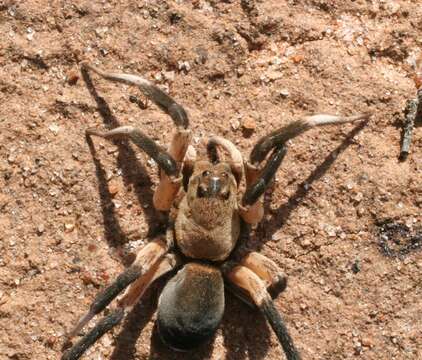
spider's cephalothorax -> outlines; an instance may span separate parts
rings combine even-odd
[[[240,152],[229,140],[216,136],[209,138],[207,146],[210,160],[196,160],[196,150],[190,144],[189,120],[186,111],[168,95],[145,79],[135,75],[105,72],[84,62],[83,71],[91,70],[106,79],[135,85],[173,119],[176,129],[168,150],[164,150],[138,129],[130,126],[123,126],[107,131],[92,129],[87,130],[87,136],[98,136],[108,139],[125,138],[130,140],[155,160],[160,169],[160,180],[153,199],[155,208],[162,211],[174,211],[166,236],[156,238],[140,249],[134,262],[94,299],[89,310],[68,335],[69,340],[80,332],[85,325],[96,315],[100,313],[118,296],[117,306],[74,345],[63,353],[62,360],[78,360],[87,349],[106,332],[118,324],[140,299],[149,285],[159,277],[176,269],[177,273],[168,281],[159,298],[157,320],[159,333],[164,343],[177,350],[189,351],[212,338],[221,321],[224,311],[225,288],[230,290],[246,302],[260,310],[270,324],[278,338],[288,360],[301,359],[269,292],[270,288],[285,289],[286,277],[273,261],[256,252],[250,252],[238,262],[231,261],[231,255],[238,241],[241,221],[256,225],[263,217],[262,195],[270,184],[286,153],[286,141],[315,126],[344,123],[369,118],[369,113],[346,117],[327,115],[308,116],[274,131],[260,139],[252,150],[248,161],[244,161]],[[244,178],[246,182],[246,189],[241,199],[238,192],[239,186]],[[225,162],[218,161],[222,151],[228,155]]]
[[[183,254],[191,258],[216,261],[227,259],[236,244],[240,229],[240,220],[237,202],[237,183],[229,165],[222,163],[214,165],[207,161],[197,161],[193,173],[190,179],[186,195],[181,201],[175,223],[175,238],[178,246]]]

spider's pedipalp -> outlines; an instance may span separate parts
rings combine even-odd
[[[270,324],[281,344],[288,360],[300,360],[301,357],[298,351],[295,347],[282,318],[280,314],[275,307],[270,295],[267,290],[265,282],[253,271],[245,266],[241,265],[231,265],[224,268],[224,276],[230,284],[238,288],[240,292],[244,294],[245,297],[251,299],[265,317]]]
[[[283,146],[281,146],[274,150],[264,167],[261,169],[252,165],[247,163],[245,167],[246,180],[247,184],[247,189],[242,199],[242,203],[240,207],[240,213],[244,221],[250,224],[256,224],[260,222],[264,215],[263,200],[261,196],[269,185],[286,154],[288,150]]]
[[[180,176],[181,170],[181,165],[184,161],[188,150],[191,137],[191,132],[188,130],[178,128],[174,134],[168,150],[169,155],[174,159],[177,164],[177,177],[170,177],[166,172],[161,172],[160,177],[160,181],[154,194],[153,199],[154,207],[159,210],[163,211],[167,211],[170,209],[182,183],[182,177]]]
[[[190,179],[190,178],[193,172],[194,166],[197,159],[197,153],[195,149],[192,145],[189,145],[187,150],[186,153],[183,165],[182,171],[183,181],[183,186],[186,193]]]
[[[216,149],[218,146],[223,148],[227,152],[231,159],[228,162],[235,177],[238,185],[239,185],[243,177],[243,173],[244,163],[242,154],[232,142],[222,137],[218,136],[212,136],[208,141],[207,145],[208,153],[212,157],[211,162],[218,162],[218,155]]]
[[[133,283],[130,286],[122,297],[118,302],[118,307],[108,315],[104,317],[81,339],[73,346],[63,354],[61,360],[76,360],[80,358],[87,349],[91,346],[101,337],[107,332],[120,323],[126,314],[130,312],[151,284],[158,278],[171,271],[180,264],[180,260],[175,254],[167,254],[162,259],[152,266],[148,272],[141,276]]]

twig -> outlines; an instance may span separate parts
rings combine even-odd
[[[400,154],[400,160],[405,161],[410,151],[410,147],[411,143],[413,130],[415,122],[421,117],[422,113],[422,87],[418,89],[416,98],[408,101],[405,111],[405,120],[403,130],[402,144]]]

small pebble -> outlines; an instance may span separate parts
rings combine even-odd
[[[186,73],[190,71],[191,67],[188,61],[178,61],[178,70],[181,71],[185,71]]]
[[[39,224],[37,228],[37,235],[41,235],[43,234],[45,230],[45,226],[43,224]]]
[[[373,348],[372,347],[374,346],[374,342],[371,338],[367,337],[365,337],[361,339],[361,344],[365,347]]]
[[[66,232],[70,232],[74,230],[75,226],[73,223],[66,223],[64,226]]]
[[[358,192],[353,198],[353,200],[357,202],[358,203],[362,201],[363,199],[363,194],[360,192]]]
[[[67,73],[66,78],[69,85],[75,85],[77,82],[79,78],[79,74],[76,71],[72,70]]]
[[[352,270],[354,274],[356,274],[360,272],[361,271],[361,267],[360,262],[357,258],[354,263],[352,265]]]
[[[292,57],[293,62],[297,64],[303,61],[304,60],[304,56],[299,54]]]
[[[57,135],[60,129],[58,125],[54,123],[50,125],[48,126],[50,127],[48,127],[51,132],[55,135]]]
[[[34,34],[35,34],[34,30],[30,27],[28,27],[26,31],[27,31],[27,36],[26,36],[29,41],[32,41],[33,39]]]
[[[244,120],[242,124],[242,127],[247,130],[251,130],[252,131],[256,129],[256,121],[252,118],[248,118]]]
[[[95,34],[100,38],[102,38],[108,31],[109,30],[108,27],[100,27],[95,29]]]
[[[164,81],[163,80],[163,76],[161,72],[159,72],[155,74],[154,77],[155,81],[160,82]]]
[[[304,248],[308,248],[312,244],[310,240],[309,239],[305,239],[301,242],[301,246]]]
[[[285,88],[280,90],[280,95],[285,98],[289,96],[290,94],[288,90],[288,89]]]
[[[232,119],[230,122],[231,127],[234,131],[235,130],[239,129],[240,125],[240,121],[236,119]]]
[[[12,153],[8,156],[8,158],[7,159],[10,164],[16,163],[15,162],[17,157],[16,154]]]
[[[111,181],[109,184],[109,193],[113,196],[115,196],[118,192],[119,190],[118,185],[115,181]]]
[[[173,71],[166,71],[162,73],[164,77],[165,80],[171,82],[173,82],[175,79],[175,72]]]

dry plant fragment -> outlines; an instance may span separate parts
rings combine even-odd
[[[422,51],[414,65],[414,70],[413,78],[417,91],[416,98],[409,100],[406,105],[405,112],[405,118],[403,130],[401,151],[400,152],[400,160],[405,160],[410,152],[410,148],[414,126],[416,121],[421,121],[422,115]]]

